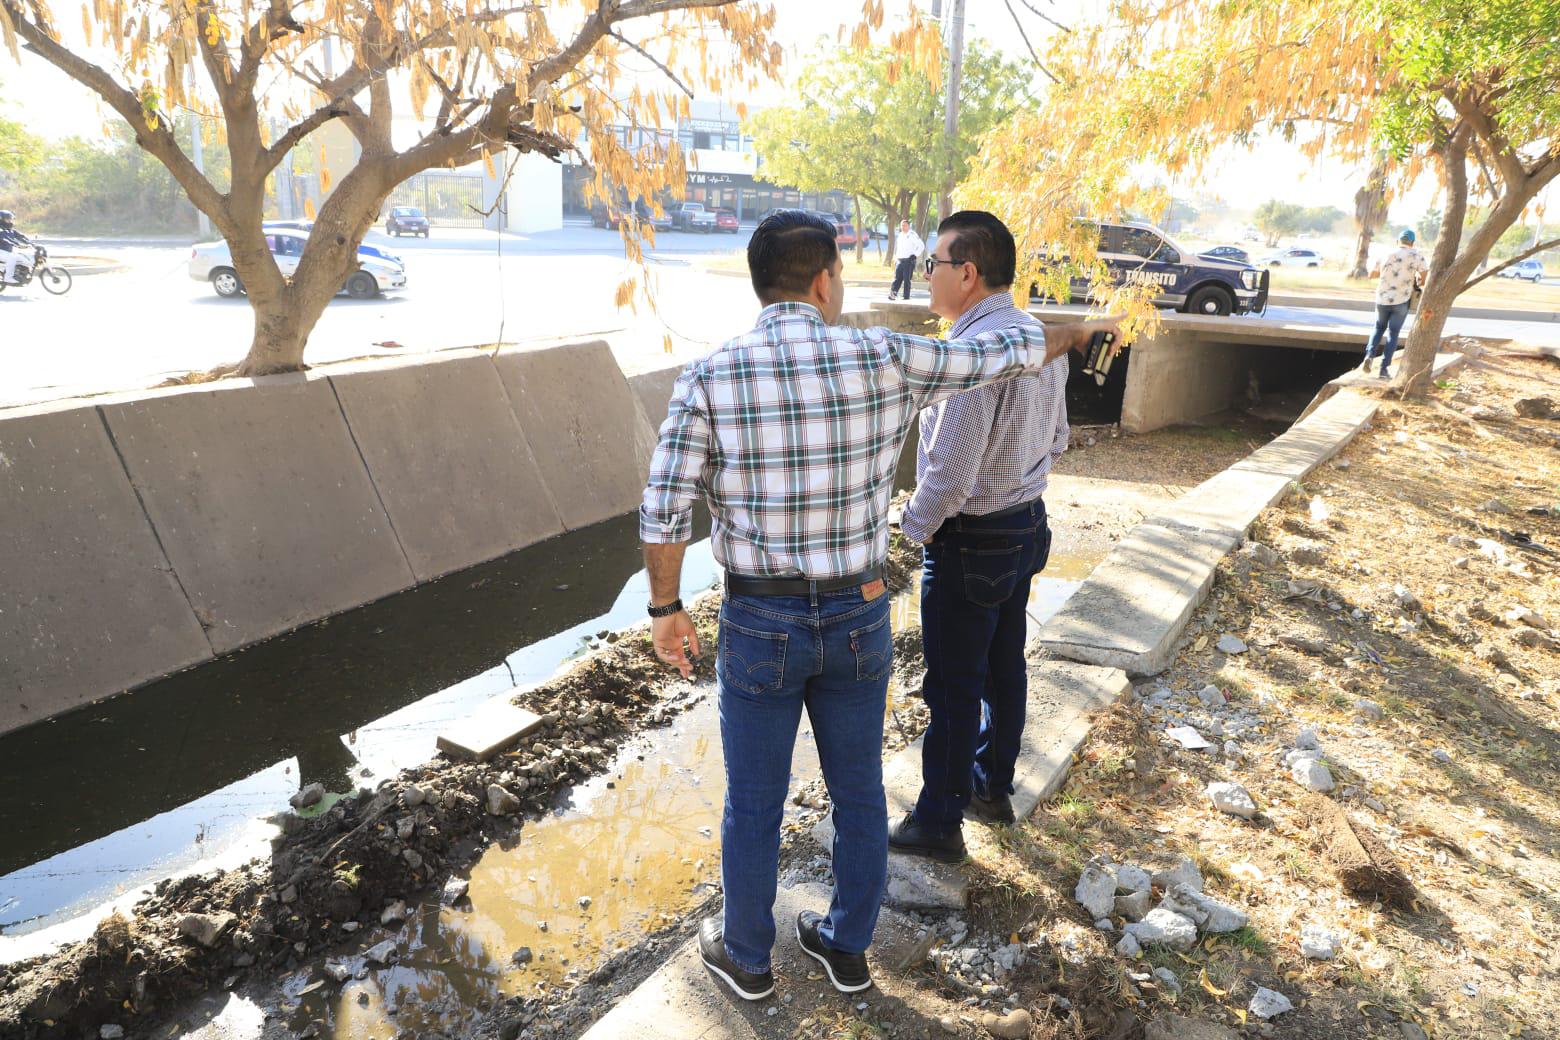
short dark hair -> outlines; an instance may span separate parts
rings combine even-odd
[[[780,208],[765,217],[754,232],[747,247],[747,256],[753,288],[760,301],[766,305],[786,299],[805,296],[817,274],[830,268],[839,257],[836,227],[822,218],[801,210]]]
[[[960,263],[969,262],[974,264],[988,289],[1009,288],[1015,280],[1016,258],[1015,240],[1003,222],[987,211],[964,210],[953,213],[938,225],[939,240],[949,233],[953,236],[946,247],[948,258]]]

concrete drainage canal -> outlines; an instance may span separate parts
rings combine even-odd
[[[472,1034],[500,1003],[552,1002],[717,894],[723,781],[713,681],[657,674],[652,705],[585,729],[573,771],[544,768],[564,750],[545,735],[510,772],[502,755],[482,775],[512,782],[527,775],[537,798],[509,817],[407,810],[405,794],[433,755],[436,734],[480,705],[514,689],[568,687],[555,673],[588,677],[569,693],[589,719],[591,658],[615,668],[649,656],[619,637],[641,619],[646,590],[631,516],[581,531],[314,625],[82,711],[0,738],[0,785],[12,794],[0,809],[0,1019],[19,1011],[24,1036],[98,1034],[99,1024],[158,1025],[155,1035],[392,1037]],[[889,732],[913,738],[919,663],[913,547],[901,546],[901,592],[893,612],[901,660],[891,695]],[[174,928],[192,912],[215,927],[213,963],[182,981],[159,977],[157,944],[137,929]],[[410,854],[423,898],[406,900],[348,840],[365,828],[411,837],[408,849],[448,844],[442,859]],[[1030,611],[1037,623],[1058,608],[1096,561],[1057,558],[1036,583]],[[823,808],[815,754],[804,723],[793,768],[792,816]],[[148,962],[117,976],[96,958],[125,916],[130,920],[126,959]],[[684,589],[708,588],[718,574],[702,540],[689,553]],[[312,865],[327,879],[312,903],[275,876]],[[319,803],[289,814],[288,798],[313,783],[327,791]],[[323,851],[278,836],[278,822],[291,834],[321,832],[333,839]],[[163,960],[179,965],[193,937],[188,927],[162,950]],[[253,936],[237,938],[225,911],[262,918]],[[390,814],[371,793],[401,789]],[[24,980],[41,970],[61,973],[28,991]],[[72,956],[48,956],[59,947],[91,936]],[[224,869],[230,882],[210,887],[204,874]]]

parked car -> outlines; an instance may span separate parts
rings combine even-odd
[[[1178,244],[1157,226],[1140,222],[1100,223],[1098,254],[1118,284],[1148,283],[1158,285],[1161,290],[1153,302],[1158,306],[1206,316],[1259,313],[1266,308],[1270,275],[1246,263],[1227,258],[1201,256]],[[1090,298],[1087,279],[1074,279],[1071,288],[1073,298]]]
[[[406,284],[405,265],[377,248],[363,246],[358,249],[359,268],[347,277],[340,290],[357,299],[370,299],[386,291],[404,288]],[[191,279],[210,283],[219,296],[230,298],[243,294],[245,290],[232,262],[230,250],[225,240],[194,245],[188,264]],[[288,277],[295,271],[304,251],[309,236],[294,229],[267,229],[266,243],[283,275]]]
[[[1496,277],[1520,279],[1529,280],[1536,284],[1544,278],[1545,274],[1542,262],[1530,258],[1507,267],[1497,272]]]
[[[716,229],[721,232],[736,234],[739,230],[739,222],[734,211],[727,209],[719,209],[715,211],[716,221]]]
[[[591,215],[592,225],[602,228],[618,229],[629,211],[627,206],[614,205],[609,207],[605,202],[598,201],[592,205]],[[650,205],[641,200],[636,200],[631,210],[641,223],[648,224],[656,231],[670,230],[674,227],[672,216],[664,210],[658,216]]]
[[[671,212],[675,229],[687,231],[713,232],[716,228],[716,217],[714,212],[706,209],[701,202],[682,202]]]
[[[1291,266],[1315,268],[1320,266],[1324,259],[1315,250],[1305,247],[1292,247],[1266,256],[1257,262],[1260,266],[1269,267]]]
[[[858,232],[854,225],[847,223],[836,223],[836,243],[840,246],[855,246],[858,241]]]
[[[429,237],[430,223],[423,211],[415,207],[401,207],[392,207],[386,219],[385,233],[398,238],[404,234],[416,235],[425,238]]]
[[[1214,247],[1199,254],[1200,256],[1219,259],[1226,259],[1246,263],[1250,263],[1250,256],[1245,250],[1233,245],[1224,245]]]

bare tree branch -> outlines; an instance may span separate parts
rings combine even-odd
[[[670,80],[690,98],[694,96],[692,90],[677,77],[674,72],[653,55],[640,45],[630,40],[614,29],[609,31],[608,35],[620,41],[648,60],[664,73]]]
[[[1029,0],[1020,0],[1020,2],[1034,14],[1063,32],[1071,33],[1072,29],[1042,11]]]
[[[1459,293],[1465,292],[1473,286],[1503,270],[1546,250],[1560,245],[1560,238],[1555,238],[1538,244],[1518,255],[1514,256],[1498,266],[1492,268],[1465,283]]]
[[[1053,83],[1059,83],[1058,79],[1043,63],[1034,49],[1015,10],[1009,0],[1003,1],[1017,29],[1037,68]]]

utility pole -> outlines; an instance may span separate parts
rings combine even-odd
[[[945,140],[948,163],[939,205],[939,219],[946,219],[952,212],[951,196],[955,183],[955,157],[958,134],[965,12],[965,0],[950,0],[950,11],[945,37],[950,58],[945,108]],[[942,5],[934,0],[934,17]]]
[[[191,159],[196,169],[204,177],[203,144],[203,130],[200,116],[196,107],[195,77],[193,62],[189,66],[187,89],[192,139]],[[208,215],[197,207],[198,228],[201,238],[208,238],[211,233],[211,227]]]

